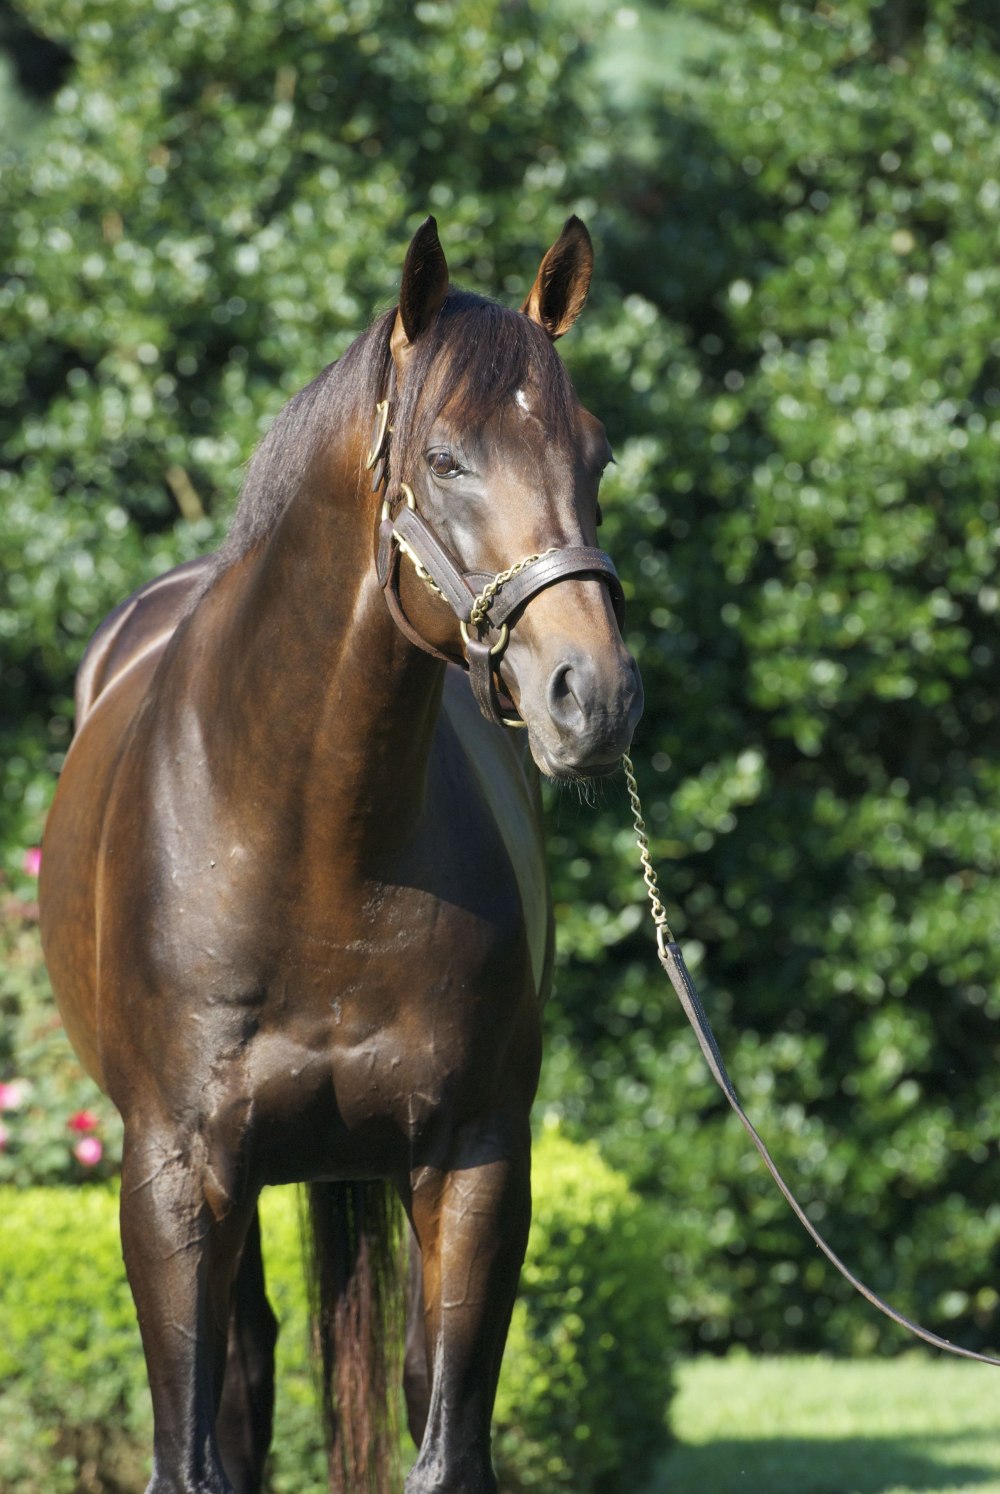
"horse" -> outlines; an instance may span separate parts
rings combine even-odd
[[[78,670],[76,726],[46,828],[40,896],[44,951],[65,1028],[85,1068],[118,1107],[124,1126],[120,1216],[123,1254],[140,1328],[154,1413],[151,1494],[256,1494],[272,1432],[276,1321],[267,1299],[256,1204],[265,1185],[307,1185],[331,1429],[331,1488],[382,1494],[396,1483],[391,1383],[401,1364],[408,1424],[418,1449],[405,1494],[493,1494],[490,1417],[530,1221],[530,1127],[553,945],[540,820],[540,773],[565,781],[610,773],[629,743],[643,703],[637,668],[622,639],[622,589],[611,560],[596,544],[599,478],[612,455],[603,425],[581,405],[553,343],[573,325],[586,300],[594,254],[585,225],[569,218],[518,311],[452,286],[434,218],[425,220],[406,250],[398,301],[278,414],[250,462],[232,524],[219,550],[145,585],[100,625]]]

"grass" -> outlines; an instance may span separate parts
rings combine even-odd
[[[755,1358],[701,1359],[682,1366],[672,1420],[679,1443],[663,1464],[648,1494],[949,1494],[960,1489],[979,1494],[1000,1494],[1000,1377],[990,1367],[938,1360],[915,1353],[891,1360],[843,1362],[819,1358]]]

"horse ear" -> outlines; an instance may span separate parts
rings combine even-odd
[[[428,216],[417,230],[408,248],[403,270],[396,327],[392,342],[406,344],[415,342],[432,322],[448,292],[449,280],[447,263],[439,240],[436,221],[433,216]]]
[[[520,309],[544,329],[552,340],[559,338],[574,324],[586,300],[594,262],[593,245],[587,229],[581,220],[574,215],[567,220],[560,236],[544,256],[532,289]]]

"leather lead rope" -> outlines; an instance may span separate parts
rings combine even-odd
[[[699,1043],[713,1077],[759,1153],[765,1165],[796,1217],[822,1253],[857,1292],[886,1317],[933,1347],[957,1356],[1000,1368],[1000,1359],[962,1347],[926,1329],[891,1306],[856,1276],[832,1249],[814,1225],[784,1179],[761,1137],[746,1113],[730,1078],[708,1018],[679,946],[671,933],[660,897],[656,872],[652,865],[633,764],[627,753],[622,758],[644,878],[650,902],[659,958]]]

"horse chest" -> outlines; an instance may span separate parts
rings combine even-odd
[[[268,1182],[327,1175],[366,1175],[377,1156],[406,1168],[420,1146],[449,1133],[496,1095],[496,1104],[521,1070],[532,1086],[538,1041],[537,1007],[523,989],[485,995],[471,991],[451,976],[411,986],[405,994],[382,985],[331,985],[325,1011],[289,1011],[284,1021],[261,1028],[232,1072],[232,1085],[250,1095],[262,1171]]]
[[[216,1005],[219,1056],[213,1066],[231,1107],[233,1094],[247,1097],[264,1144],[264,1171],[271,1181],[299,1175],[365,1170],[369,1153],[398,1150],[401,1161],[421,1138],[475,1110],[492,1090],[500,1094],[513,1070],[531,1072],[537,1045],[538,1005],[515,891],[499,891],[488,914],[468,898],[465,908],[418,887],[380,886],[353,908],[341,906],[336,914],[283,929],[280,956],[256,1002],[223,1000]],[[242,1025],[239,1045],[230,1042],[234,1023]]]

